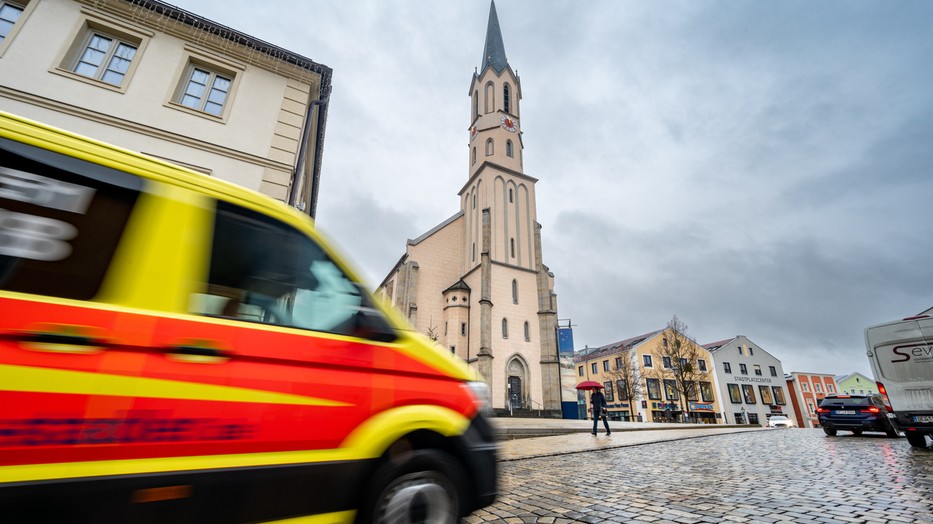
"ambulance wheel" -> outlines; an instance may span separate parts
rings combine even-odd
[[[912,447],[919,448],[926,448],[926,439],[925,435],[920,433],[908,431],[906,435],[908,442]]]
[[[415,450],[397,458],[391,459],[377,469],[357,519],[357,523],[410,523],[417,522],[445,524],[458,522],[464,494],[462,483],[466,477],[464,470],[454,459],[442,452],[431,450]]]

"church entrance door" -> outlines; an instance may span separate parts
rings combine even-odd
[[[521,378],[516,376],[510,376],[508,379],[510,404],[512,409],[520,409],[522,406],[522,401]]]

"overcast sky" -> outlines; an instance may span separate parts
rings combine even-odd
[[[933,2],[793,1],[788,2],[500,0],[496,4],[508,61],[521,78],[525,173],[536,178],[538,219],[542,226],[544,261],[555,274],[560,318],[573,320],[577,348],[603,345],[664,327],[674,314],[688,326],[687,334],[703,344],[742,334],[781,360],[785,371],[871,374],[862,341],[865,326],[911,315],[933,306],[933,133]],[[333,67],[334,77],[326,131],[318,225],[348,254],[371,287],[378,285],[404,251],[407,242],[458,212],[457,192],[468,178],[469,85],[482,57],[490,1],[384,0],[275,0],[264,3],[228,0],[175,0],[178,6]]]

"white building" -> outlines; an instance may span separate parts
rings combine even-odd
[[[420,332],[429,335],[476,368],[491,386],[493,407],[498,410],[532,410],[558,416],[561,412],[560,372],[556,340],[557,309],[554,278],[542,261],[540,225],[536,218],[535,178],[523,173],[523,149],[521,119],[522,85],[507,60],[495,5],[491,4],[482,63],[470,82],[468,176],[459,191],[459,211],[429,231],[407,243],[405,253],[378,288],[405,315]]]
[[[152,0],[0,0],[0,109],[170,161],[292,203],[313,215],[332,70],[314,61],[163,2]]]
[[[749,340],[744,336],[739,335],[733,338],[703,345],[711,354],[725,422],[731,424],[750,424],[767,425],[768,418],[772,415],[784,415],[793,420],[795,416],[792,400],[786,390],[785,375],[780,360]]]

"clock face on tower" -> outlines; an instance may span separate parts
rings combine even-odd
[[[512,132],[516,132],[518,129],[518,121],[509,116],[503,116],[501,119],[501,127],[508,131]]]

